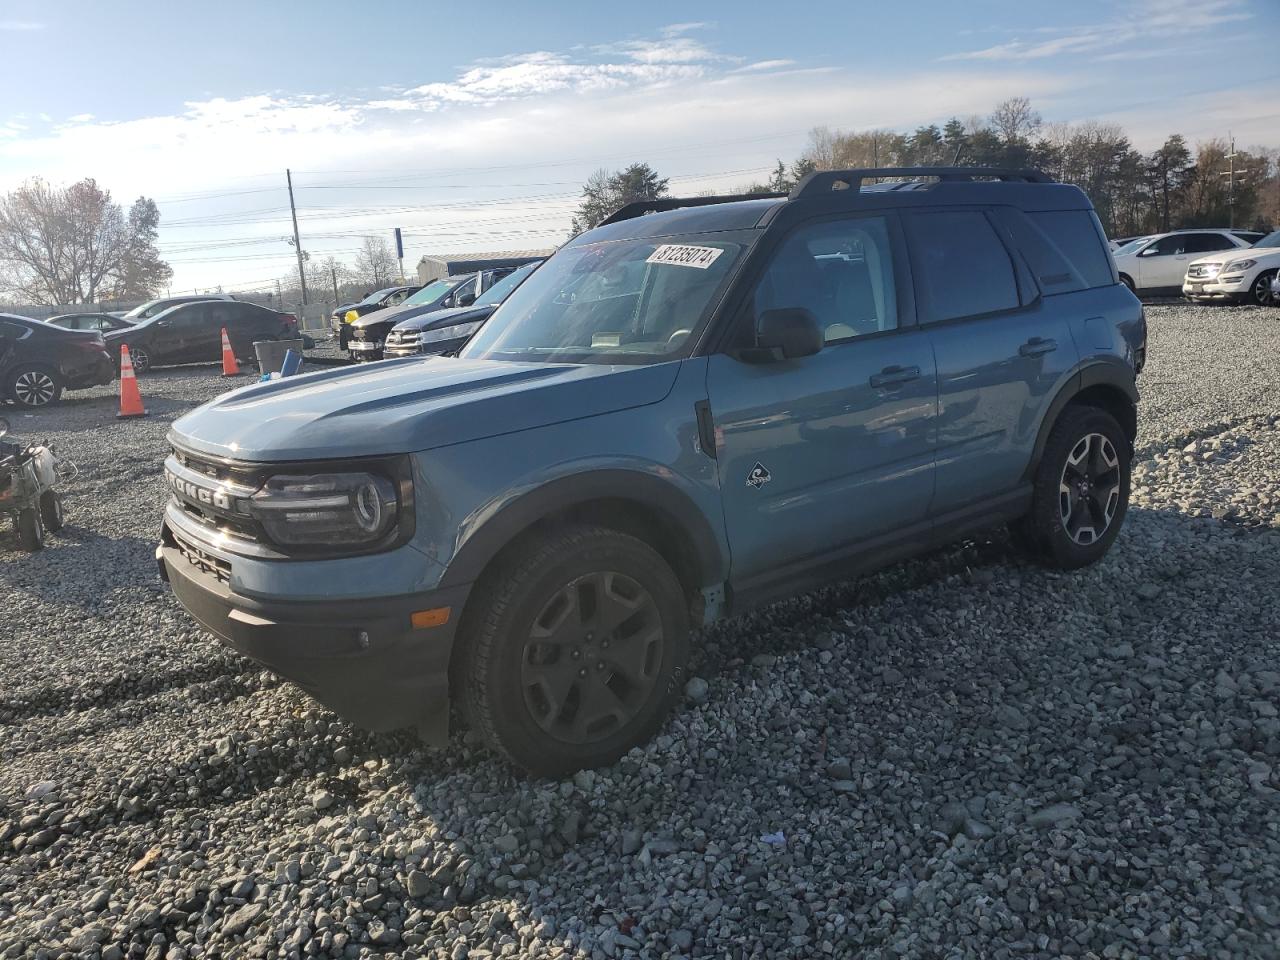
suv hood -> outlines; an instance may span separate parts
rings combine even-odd
[[[1189,262],[1188,266],[1204,263],[1225,263],[1248,259],[1256,260],[1268,265],[1280,265],[1280,247],[1268,247],[1264,248],[1250,247],[1242,247],[1229,250],[1218,251],[1213,254],[1204,256]]]
[[[369,316],[366,321],[364,317],[353,322],[352,326],[389,324],[393,326],[402,321],[441,310],[438,304],[428,303],[388,308],[379,312],[377,316]]]
[[[441,309],[415,316],[396,324],[395,329],[403,331],[420,331],[435,326],[446,326],[487,319],[496,309],[496,305],[487,305]]]
[[[679,361],[643,366],[543,364],[430,357],[384,361],[374,365],[343,368],[255,384],[224,394],[175,422],[170,435],[175,443],[196,452],[247,461],[270,462],[408,453],[656,403],[669,394],[680,366]]]

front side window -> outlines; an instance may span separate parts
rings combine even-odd
[[[756,319],[769,309],[804,308],[815,316],[828,344],[894,329],[899,325],[893,269],[893,258],[887,223],[882,216],[819,223],[797,229],[782,243],[756,288],[754,306]]]
[[[1187,239],[1186,235],[1170,235],[1156,241],[1142,251],[1141,257],[1180,255],[1184,253]]]
[[[536,268],[537,262],[520,267],[495,283],[475,302],[475,306],[497,306]]]
[[[910,219],[914,250],[928,300],[925,322],[938,322],[1017,308],[1020,302],[1013,266],[1007,251],[989,221],[981,212],[957,210],[915,214]]]
[[[463,358],[561,362],[647,363],[664,361],[689,354],[746,245],[735,240],[742,235],[713,233],[674,237],[606,241],[563,248],[512,292],[462,353]]]

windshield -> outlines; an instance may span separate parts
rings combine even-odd
[[[435,280],[405,299],[399,306],[406,306],[432,303],[449,290],[456,286],[460,278],[448,278]]]
[[[1113,252],[1113,256],[1119,256],[1133,253],[1142,245],[1148,241],[1149,237],[1141,237],[1129,241],[1120,246]]]
[[[378,303],[398,288],[392,288],[386,288],[375,291],[369,294],[363,299],[359,301],[357,305],[372,305]]]
[[[134,308],[125,314],[125,319],[148,318],[166,308],[165,301],[161,300],[153,300],[142,304]]]
[[[475,301],[475,306],[494,306],[501,303],[533,270],[537,266],[537,262],[519,268],[489,288],[480,298]]]
[[[1253,246],[1259,248],[1280,248],[1280,231],[1275,231],[1259,239]]]
[[[670,238],[602,242],[567,248],[549,259],[509,296],[461,354],[464,358],[558,362],[656,362],[671,359],[690,349],[745,245],[716,238],[725,234],[703,234],[682,240]]]

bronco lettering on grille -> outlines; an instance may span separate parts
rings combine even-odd
[[[166,477],[171,488],[177,495],[195,503],[208,505],[227,512],[235,512],[237,505],[236,500],[220,489],[211,489],[184,479],[166,470]]]

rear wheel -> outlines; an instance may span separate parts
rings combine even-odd
[[[20,545],[25,550],[32,552],[42,549],[44,545],[44,529],[39,512],[34,507],[20,510],[15,521],[15,527]]]
[[[1118,275],[1120,280],[1130,291],[1135,291],[1135,287],[1132,278],[1122,273]]]
[[[530,542],[486,578],[472,608],[475,612],[460,637],[467,715],[492,746],[534,775],[561,776],[582,768],[611,764],[632,747],[647,740],[659,727],[681,685],[688,655],[688,605],[679,581],[660,555],[641,540],[603,527],[576,527]]]
[[[62,497],[55,490],[46,490],[40,496],[40,516],[47,531],[57,533],[64,525],[64,510]]]
[[[135,374],[141,374],[145,373],[150,369],[152,362],[151,357],[145,347],[139,346],[130,346],[130,358]]]
[[[45,406],[56,402],[61,396],[63,385],[61,377],[52,369],[41,366],[19,366],[8,376],[6,384],[6,393],[20,406],[32,408]]]
[[[1130,489],[1131,459],[1128,440],[1114,417],[1099,408],[1068,406],[1052,429],[1036,471],[1031,512],[1017,524],[1015,540],[1038,560],[1062,569],[1074,569],[1096,562],[1109,550],[1125,518]]]

